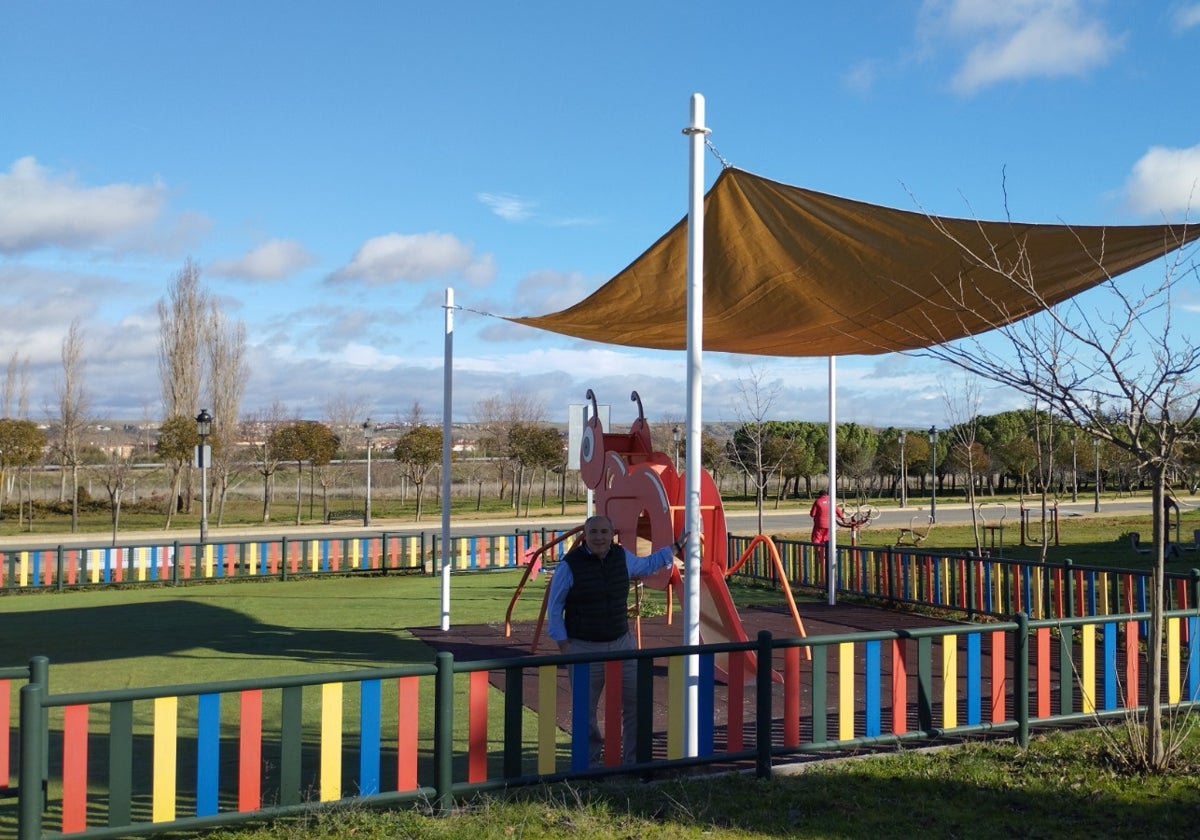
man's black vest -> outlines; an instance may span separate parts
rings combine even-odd
[[[628,596],[630,583],[624,548],[615,543],[605,557],[597,558],[581,543],[565,555],[564,560],[572,571],[573,583],[566,596],[564,616],[568,638],[597,642],[613,641],[628,633]]]

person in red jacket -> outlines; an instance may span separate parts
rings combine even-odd
[[[810,540],[815,544],[818,557],[823,561],[825,556],[829,538],[830,518],[830,505],[829,496],[827,490],[820,490],[809,512],[813,520],[813,527]],[[839,524],[843,524],[843,512],[840,505],[837,509],[837,519]]]

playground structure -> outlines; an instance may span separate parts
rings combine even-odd
[[[628,433],[604,432],[592,389],[586,395],[592,406],[591,416],[583,430],[580,448],[580,475],[595,495],[595,513],[609,517],[623,546],[637,553],[639,539],[649,542],[652,550],[671,544],[684,529],[686,477],[677,471],[671,457],[654,449],[649,425],[645,419],[641,399],[635,390],[630,399],[637,403],[638,415]],[[798,635],[807,635],[774,542],[760,533],[733,564],[729,564],[726,522],[720,495],[710,473],[701,471],[700,523],[693,526],[701,540],[699,587],[700,636],[703,644],[749,640],[725,580],[764,545],[784,591]],[[526,584],[540,572],[545,553],[571,539],[578,540],[582,526],[529,553],[525,571],[507,608],[505,628],[506,636],[511,634],[511,614]],[[632,583],[640,585],[667,591],[667,623],[671,622],[672,597],[683,598],[683,582],[677,565]],[[544,627],[549,589],[547,584],[532,644],[535,653]],[[748,656],[744,674],[746,680],[753,679],[756,669],[753,657]],[[726,678],[728,674],[726,655],[718,655],[716,667]],[[858,524],[868,523],[871,517],[865,516]]]

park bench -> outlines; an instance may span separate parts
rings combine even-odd
[[[364,512],[361,510],[342,510],[338,511],[331,511],[326,514],[324,523],[328,524],[334,521],[343,520],[364,520]]]

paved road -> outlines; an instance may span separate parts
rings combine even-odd
[[[429,518],[419,524],[408,521],[376,521],[371,529],[344,524],[335,525],[210,527],[210,539],[270,538],[283,534],[294,537],[333,534],[358,536],[385,530],[391,533],[441,533],[440,518]],[[509,534],[516,530],[571,527],[579,523],[580,517],[544,517],[495,520],[455,519],[450,530],[455,535],[478,535]],[[6,549],[105,544],[108,538],[104,533],[81,534],[36,534],[30,535],[0,536],[0,548]],[[881,508],[879,517],[870,526],[871,531],[885,531],[890,542],[898,529],[913,524],[923,528],[928,520],[928,503],[901,508]],[[799,507],[793,501],[787,510],[766,509],[763,515],[763,531],[767,533],[808,532],[812,524],[807,505]],[[174,540],[195,540],[195,531],[146,530],[121,534],[118,545],[157,543]],[[1150,506],[1147,498],[1102,499],[1100,515],[1144,514],[1150,527]],[[726,511],[728,531],[739,534],[755,534],[758,528],[756,511]],[[970,508],[966,504],[938,503],[936,521],[940,524],[966,523],[970,521]],[[1059,519],[1095,515],[1093,498],[1076,502],[1059,503]],[[1019,521],[1019,505],[1008,504],[1006,526],[1015,528]],[[992,505],[987,516],[998,519],[1000,508]],[[1034,517],[1041,518],[1035,502],[1030,502]]]

